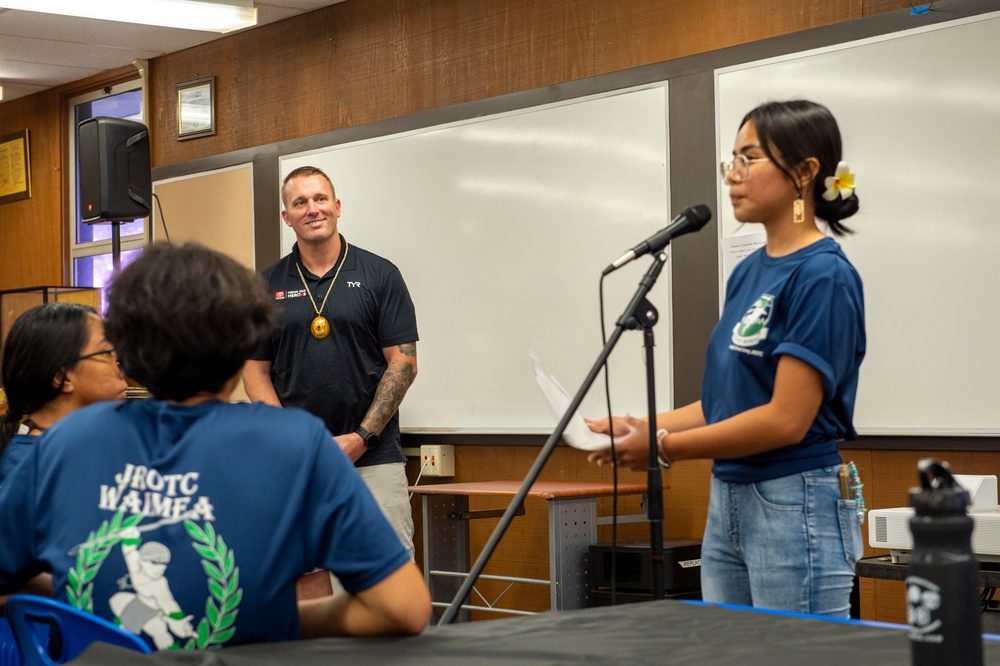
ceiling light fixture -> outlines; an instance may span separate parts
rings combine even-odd
[[[256,25],[257,21],[257,11],[252,0],[144,0],[140,2],[133,0],[103,0],[99,2],[75,0],[0,0],[0,8],[5,8],[104,20],[224,33]]]

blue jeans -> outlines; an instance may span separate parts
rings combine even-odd
[[[702,548],[701,584],[703,600],[848,618],[855,563],[864,551],[855,500],[841,500],[836,466],[816,469],[780,478],[752,484],[731,483],[712,478],[708,518]]]

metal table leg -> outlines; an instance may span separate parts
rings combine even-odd
[[[586,575],[589,557],[589,546],[597,542],[597,503],[595,497],[575,497],[571,498],[554,498],[549,501],[549,533],[550,537],[549,552],[551,588],[551,607],[556,610],[584,608],[589,590],[589,582]]]
[[[461,587],[462,579],[453,577],[435,577],[431,572],[437,570],[457,572],[467,572],[470,568],[468,521],[453,517],[468,512],[468,495],[423,495],[423,523],[425,580],[435,607],[432,623],[436,623],[440,616]],[[456,621],[469,621],[471,614],[467,611],[459,611]]]

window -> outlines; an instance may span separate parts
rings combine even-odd
[[[112,223],[103,223],[91,225],[83,223],[78,210],[79,168],[79,155],[77,151],[78,123],[93,117],[106,116],[143,122],[142,107],[143,93],[140,80],[136,80],[73,98],[70,102],[70,154],[74,157],[70,162],[70,177],[71,189],[69,207],[72,271],[71,279],[74,286],[107,287],[113,274],[112,247]],[[120,235],[121,263],[122,268],[139,256],[148,239],[146,220],[142,218],[119,224]]]

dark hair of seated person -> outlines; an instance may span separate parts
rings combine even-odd
[[[141,256],[121,272],[111,285],[105,326],[107,338],[114,344],[126,374],[145,386],[154,397],[180,402],[200,393],[218,393],[241,368],[260,342],[269,335],[275,324],[275,307],[261,279],[249,269],[230,258],[194,243],[177,246],[157,242],[147,247]]]
[[[59,397],[62,387],[59,378],[75,365],[88,340],[87,316],[97,314],[93,308],[81,304],[66,302],[56,302],[36,306],[26,311],[15,320],[8,333],[2,353],[2,383],[7,399],[7,411],[0,418],[0,452],[15,434],[22,419]]]

